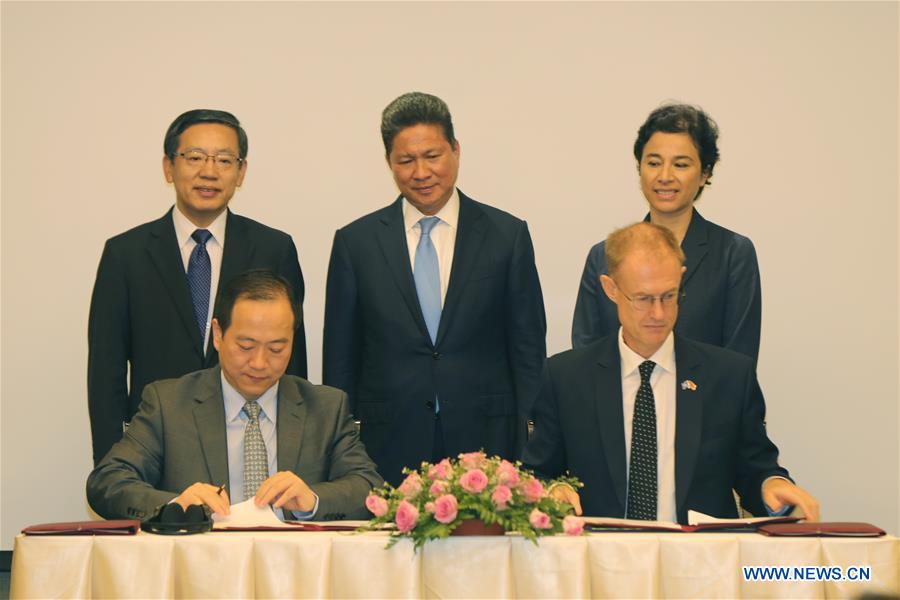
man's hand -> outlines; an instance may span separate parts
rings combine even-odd
[[[763,499],[766,505],[773,511],[778,512],[785,504],[793,505],[801,510],[806,520],[812,522],[819,521],[819,502],[806,491],[787,480],[775,477],[765,481],[763,485]]]
[[[281,471],[265,480],[260,486],[255,496],[255,502],[257,506],[272,505],[275,509],[282,508],[296,512],[310,512],[315,508],[316,496],[303,480],[291,471]]]
[[[175,500],[185,511],[190,505],[205,505],[209,508],[211,512],[227,516],[230,512],[230,503],[227,491],[220,487],[205,483],[198,482],[193,484],[184,490]]]
[[[564,502],[572,506],[577,516],[582,515],[582,509],[579,495],[570,485],[563,483],[552,487],[549,492],[549,495],[557,501]]]

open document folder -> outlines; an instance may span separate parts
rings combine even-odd
[[[776,523],[794,523],[801,518],[791,516],[724,519],[717,518],[694,511],[688,511],[688,517],[689,525],[684,525],[667,521],[648,521],[616,518],[598,517],[584,517],[586,527],[592,531],[628,531],[632,530],[686,532],[722,530],[731,530],[754,531],[761,525]]]
[[[321,523],[306,521],[281,521],[275,514],[271,506],[266,505],[261,507],[257,506],[252,498],[243,502],[231,505],[229,515],[213,514],[213,531],[354,531],[368,521],[345,521],[326,523]]]

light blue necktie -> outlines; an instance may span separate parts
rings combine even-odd
[[[200,331],[201,339],[205,338],[210,296],[211,278],[211,262],[207,251],[206,244],[213,234],[205,229],[196,229],[191,236],[196,244],[189,258],[187,274],[187,278],[192,298],[195,315]]]
[[[440,274],[437,253],[430,237],[430,232],[441,219],[432,216],[420,219],[421,234],[416,250],[414,268],[414,277],[418,298],[423,315],[431,340],[435,343],[441,315],[441,293]]]

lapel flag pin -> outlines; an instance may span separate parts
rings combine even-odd
[[[687,379],[689,380],[684,380],[681,384],[681,389],[683,390],[687,390],[694,391],[697,389],[697,385],[691,380]]]

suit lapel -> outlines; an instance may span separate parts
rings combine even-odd
[[[254,239],[248,235],[245,221],[228,210],[226,221],[225,240],[223,251],[218,290],[233,277],[247,270],[250,266],[254,251]]]
[[[202,356],[202,342],[194,313],[192,301],[175,233],[172,217],[172,208],[163,217],[155,222],[151,232],[151,239],[147,247],[147,251],[164,284],[165,288],[177,310],[182,322],[193,342],[197,355]]]
[[[686,269],[682,283],[682,289],[684,289],[688,282],[694,275],[707,254],[708,248],[708,228],[706,220],[695,210],[693,210],[692,218],[681,245],[686,257],[685,265]]]
[[[462,293],[479,255],[486,235],[486,224],[483,211],[468,197],[459,192],[459,198],[460,202],[458,224],[453,258],[448,288],[442,311],[437,337],[436,346],[440,344],[448,329],[451,320],[462,303]]]
[[[307,414],[307,408],[294,382],[282,377],[278,391],[277,442],[278,471],[288,470],[295,471],[299,460],[305,422]]]
[[[675,335],[676,374],[676,398],[675,471],[676,510],[680,515],[693,478],[699,450],[702,428],[702,413],[704,396],[707,391],[703,384],[700,359],[690,346],[685,343],[682,337]],[[695,390],[681,384],[688,381],[694,384]]]
[[[609,335],[605,344],[598,350],[597,365],[594,374],[594,395],[600,436],[608,468],[620,506],[621,513],[624,517],[626,498],[626,460],[621,370],[617,335]]]
[[[419,303],[414,283],[402,212],[402,196],[397,201],[385,210],[380,219],[381,225],[376,232],[377,239],[383,253],[388,268],[417,326],[422,334],[431,344],[430,338]]]
[[[225,236],[220,273],[217,289],[217,297],[223,286],[235,276],[249,269],[251,264],[255,248],[253,237],[248,234],[245,221],[228,210],[226,220]],[[207,364],[211,363],[213,358],[216,354],[212,345],[214,336],[210,335],[205,355]]]
[[[214,368],[203,373],[203,382],[194,399],[195,403],[193,414],[197,431],[211,483],[224,483],[227,489],[229,484],[227,454],[227,445],[225,427],[225,415],[219,368]]]

